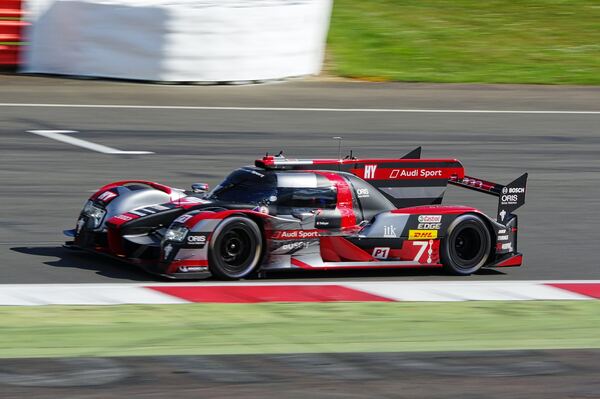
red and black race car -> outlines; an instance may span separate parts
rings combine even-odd
[[[313,269],[404,268],[408,267],[441,268],[453,274],[468,275],[484,267],[521,266],[522,256],[517,250],[517,216],[512,212],[525,203],[527,173],[506,186],[467,176],[461,163],[454,159],[420,159],[421,148],[417,148],[400,159],[358,159],[300,160],[268,155],[249,166],[237,169],[209,193],[207,184],[195,184],[187,191],[148,181],[120,181],[104,186],[89,198],[80,215],[75,229],[64,232],[75,239],[66,245],[108,255],[139,266],[152,273],[173,278],[203,278],[211,275],[221,279],[242,279],[260,272],[285,269]],[[440,205],[448,183],[499,197],[497,218],[492,218],[472,207]]]

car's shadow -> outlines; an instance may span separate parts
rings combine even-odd
[[[160,277],[151,275],[131,265],[88,253],[84,251],[73,250],[62,247],[50,246],[28,247],[12,247],[11,250],[19,253],[36,256],[57,258],[57,260],[48,261],[44,261],[43,264],[56,268],[89,270],[98,275],[114,279],[138,281],[161,281]],[[54,283],[67,282],[72,281],[51,281]],[[94,279],[84,282],[95,283]]]
[[[9,249],[19,253],[37,256],[58,258],[55,260],[42,262],[46,265],[58,268],[89,270],[100,276],[121,280],[159,282],[175,281],[147,273],[132,265],[82,251],[53,246],[42,246],[36,247],[28,246],[26,247],[14,247]],[[365,278],[369,279],[404,278],[415,278],[422,279],[433,278],[438,279],[442,277],[453,278],[440,269],[416,269],[341,270],[315,271],[295,270],[273,271],[251,279],[264,281],[268,280],[343,279],[356,279]],[[481,269],[476,275],[496,275],[505,273],[495,269]],[[216,281],[211,278],[206,281]],[[96,282],[92,280],[84,282]]]
[[[396,278],[400,279],[405,278],[412,280],[415,278],[419,280],[427,280],[429,277],[440,281],[440,277],[446,279],[460,278],[463,276],[456,276],[450,275],[440,268],[439,269],[423,268],[411,268],[393,269],[372,269],[368,270],[364,269],[356,270],[330,270],[326,271],[316,270],[317,271],[297,270],[274,271],[266,274],[266,278],[271,280],[290,279],[298,279],[302,280],[307,279],[354,279],[367,278],[371,280],[384,280],[387,278]],[[495,269],[483,269],[474,274],[477,275],[504,275],[505,273]]]

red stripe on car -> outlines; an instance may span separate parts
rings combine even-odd
[[[363,168],[357,168],[349,170],[355,175],[366,180],[415,180],[438,179],[449,179],[453,177],[463,178],[465,169],[457,167],[433,167],[413,168],[415,167],[405,168],[401,167],[389,168],[379,167],[378,163],[373,165],[367,165]]]
[[[319,171],[315,171],[316,174],[326,177],[331,182],[334,184],[337,190],[337,203],[336,208],[341,212],[341,226],[342,228],[356,225],[356,216],[354,212],[353,205],[352,192],[350,186],[343,177],[335,173]]]
[[[522,255],[517,255],[510,258],[498,263],[499,264],[494,265],[494,267],[501,267],[520,266],[522,263]]]
[[[325,236],[320,239],[320,244],[321,256],[325,262],[354,261],[372,261],[374,260],[373,256],[344,238],[339,236]]]

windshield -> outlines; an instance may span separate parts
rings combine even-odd
[[[270,173],[264,173],[251,168],[244,168],[236,170],[232,173],[221,183],[212,190],[206,198],[210,200],[226,202],[249,204],[266,204],[276,201],[277,197],[276,184],[276,178],[274,174]]]

